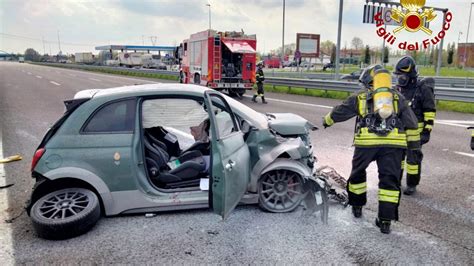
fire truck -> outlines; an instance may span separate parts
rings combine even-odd
[[[256,80],[255,74],[256,62],[256,35],[247,35],[242,32],[218,32],[214,30],[207,30],[190,35],[189,39],[184,40],[178,49],[178,55],[180,59],[180,82],[197,84],[209,87],[220,91],[227,90],[230,95],[234,96],[238,95],[242,96],[246,90],[251,90]]]

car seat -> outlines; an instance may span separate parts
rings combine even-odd
[[[146,132],[143,139],[145,148],[145,158],[146,166],[150,178],[158,187],[165,188],[178,188],[182,187],[199,186],[200,178],[206,176],[206,163],[201,153],[196,150],[183,153],[177,159],[176,167],[172,169],[168,164],[170,157],[166,149],[166,145]]]

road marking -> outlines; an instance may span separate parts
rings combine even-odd
[[[1,231],[0,240],[0,245],[3,249],[0,249],[0,258],[2,258],[2,261],[14,261],[12,256],[13,252],[13,246],[11,225],[3,222],[0,225],[0,233]],[[9,206],[8,199],[7,189],[2,189],[0,192],[0,210],[2,210],[0,214],[2,221],[10,218],[6,211],[3,210],[7,210]],[[0,164],[0,185],[3,186],[7,185],[6,182],[6,175],[3,164]],[[3,158],[2,133],[2,129],[0,125],[0,158]]]
[[[267,99],[275,102],[279,102],[291,104],[295,104],[307,106],[314,107],[316,107],[328,109],[332,109],[334,107],[323,105],[313,104],[301,102],[293,101],[284,100],[272,98],[267,98]],[[252,97],[246,96],[247,98],[251,98]]]
[[[62,85],[54,81],[51,81],[49,82],[57,86],[58,86]]]
[[[27,72],[28,75],[32,75],[32,73],[31,72]]]
[[[42,79],[42,77],[37,75],[36,77],[40,79]]]
[[[461,121],[465,124],[459,123],[457,123],[452,120],[436,120],[435,118],[435,124],[439,124],[452,126],[466,128],[470,126],[468,124],[474,123],[474,121]],[[459,120],[458,122],[460,122]]]
[[[101,80],[93,78],[87,78],[90,80],[101,82]]]
[[[454,153],[461,155],[470,157],[474,158],[474,154],[467,153],[455,151]]]

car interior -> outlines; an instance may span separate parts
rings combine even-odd
[[[202,103],[193,99],[163,98],[161,99],[150,99],[142,102],[142,136],[145,158],[145,165],[148,176],[153,185],[161,189],[168,189],[189,188],[204,189],[200,185],[202,179],[208,179],[211,162],[211,144],[212,134],[210,130],[210,121],[206,106]],[[216,127],[220,136],[225,136],[235,131],[230,114],[218,106],[212,106],[215,114]]]
[[[210,124],[207,111],[204,107],[203,103],[190,99],[151,99],[143,102],[142,107],[142,129],[143,135],[142,140],[145,156],[145,165],[149,179],[157,187],[163,189],[170,189],[200,187],[201,178],[208,178],[210,161],[210,137],[209,130]]]

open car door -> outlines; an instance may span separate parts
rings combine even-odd
[[[210,205],[214,212],[226,219],[230,213],[237,205],[246,191],[250,178],[250,156],[248,147],[244,140],[244,134],[240,131],[237,120],[230,107],[221,94],[213,91],[206,91],[204,95],[206,105],[210,120],[210,133],[212,152],[211,163],[212,167],[211,172],[209,197]]]

